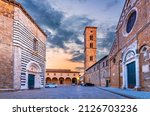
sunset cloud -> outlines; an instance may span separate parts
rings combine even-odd
[[[98,28],[97,49],[97,60],[98,60],[105,55],[108,54],[112,44],[115,38],[115,28],[121,12],[121,8],[123,7],[124,2],[119,0],[105,0],[107,1],[101,0],[62,0],[48,0],[16,0],[21,3],[33,18],[40,26],[45,32],[46,33],[48,37],[47,42],[47,67],[50,68],[65,68],[65,67],[62,63],[70,65],[71,70],[72,69],[79,70],[83,70],[84,52],[84,38],[83,34],[85,26],[97,26]],[[60,56],[61,53],[61,58]]]

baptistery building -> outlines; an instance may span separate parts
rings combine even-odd
[[[39,88],[44,87],[45,77],[45,67],[46,47],[46,35],[43,31],[32,18],[23,7],[23,6],[14,0],[0,0],[0,90],[13,90],[28,89]]]

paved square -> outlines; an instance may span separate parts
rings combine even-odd
[[[90,87],[74,86],[59,86],[56,88],[45,88],[41,89],[27,90],[11,92],[0,92],[0,99],[126,99],[125,97],[115,94],[109,92],[104,90],[102,90],[96,87]]]

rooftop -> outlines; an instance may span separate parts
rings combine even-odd
[[[61,73],[81,73],[77,71],[72,71],[69,69],[46,69],[46,72],[50,72]]]
[[[93,28],[97,29],[97,27],[93,26],[86,26],[83,34],[84,35],[87,28]]]
[[[87,71],[97,64],[100,63],[107,58],[108,58],[108,55],[105,56],[98,61],[87,69],[85,70]]]
[[[38,29],[46,36],[48,36],[46,34],[34,20],[24,8],[20,3],[16,2],[16,0],[2,0],[2,1],[17,7],[21,9],[24,13],[35,25],[35,27],[36,25]]]

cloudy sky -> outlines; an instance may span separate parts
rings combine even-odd
[[[48,35],[47,44],[47,55],[46,62],[47,68],[61,69],[65,68],[79,71],[83,71],[83,67],[84,53],[83,55],[84,47],[84,43],[83,45],[84,39],[83,34],[85,26],[94,26],[98,27],[97,40],[98,40],[97,45],[97,61],[105,55],[108,54],[115,36],[115,29],[121,13],[124,3],[125,0],[17,0],[18,2],[22,4],[27,11],[46,33]]]

